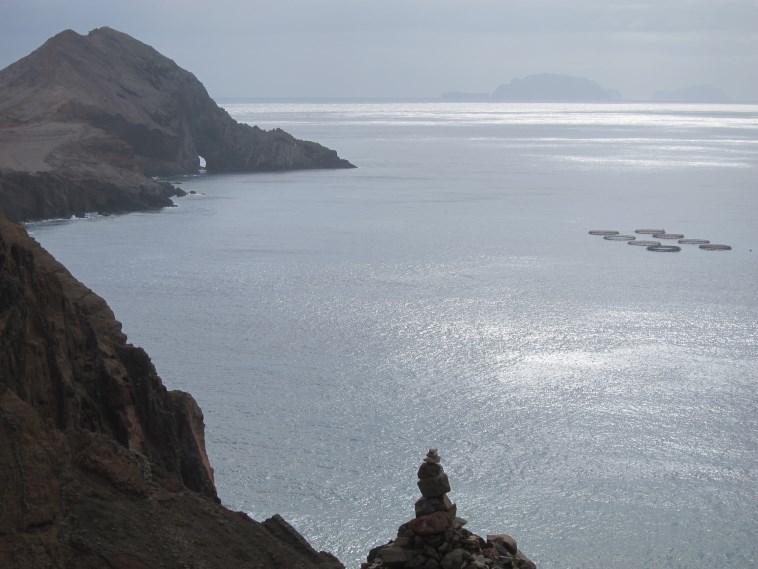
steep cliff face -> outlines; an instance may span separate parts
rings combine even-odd
[[[0,71],[0,209],[19,219],[65,216],[97,201],[100,211],[116,211],[163,206],[177,190],[157,183],[150,177],[195,173],[199,166],[198,155],[205,157],[207,171],[266,171],[319,168],[350,168],[354,166],[338,156],[336,152],[313,142],[299,140],[280,130],[266,131],[236,122],[212,100],[195,76],[152,48],[127,35],[109,28],[99,28],[84,36],[69,30],[56,35],[33,53]],[[27,175],[22,188],[33,188],[42,209],[28,209],[29,198],[19,197],[18,171]],[[80,189],[61,193],[50,172],[70,182],[76,181]]]
[[[9,219],[22,220],[80,217],[88,212],[111,213],[118,212],[122,213],[168,207],[174,205],[170,197],[184,193],[170,185],[146,179],[136,180],[134,184],[125,185],[95,176],[71,176],[61,172],[25,172],[0,170],[0,209]]]
[[[273,519],[261,524],[219,506],[204,443],[202,412],[188,393],[166,390],[145,352],[127,343],[120,326],[103,300],[78,282],[19,227],[0,216],[0,505],[0,566],[5,567],[290,567],[342,567],[332,556],[316,552],[282,520]]]

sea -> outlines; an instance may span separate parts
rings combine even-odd
[[[449,495],[470,530],[480,535],[508,533],[541,569],[675,568],[708,567],[747,569],[758,563],[758,105],[380,102],[232,101],[223,105],[235,119],[267,129],[278,128],[335,149],[358,168],[271,173],[207,174],[175,179],[188,194],[163,211],[32,223],[27,229],[79,279],[108,301],[132,343],[146,348],[167,387],[191,392],[204,410],[207,446],[222,503],[259,520],[280,513],[317,548],[334,552],[349,567],[357,568],[372,547],[394,538],[398,527],[414,516],[417,468],[429,448],[438,448],[452,488]],[[665,239],[681,251],[656,252],[588,232],[610,229],[642,240],[636,229],[659,229],[732,247],[711,251]]]

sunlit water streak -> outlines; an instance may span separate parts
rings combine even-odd
[[[719,566],[740,569],[756,565],[758,459],[758,307],[756,245],[758,108],[753,106],[416,104],[286,104],[225,105],[236,118],[267,128],[285,125],[294,135],[328,144],[360,167],[356,170],[196,177],[182,181],[184,189],[198,191],[164,212],[30,226],[36,237],[114,308],[131,340],[147,349],[168,386],[193,392],[205,411],[208,448],[224,503],[261,519],[279,511],[320,548],[332,550],[351,567],[413,514],[416,464],[429,446],[440,447],[460,511],[477,533],[510,532],[543,569]],[[733,252],[709,253],[691,245],[675,256],[586,235],[594,227],[623,230],[654,226],[735,246]]]

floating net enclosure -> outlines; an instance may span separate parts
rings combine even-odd
[[[673,240],[676,239],[679,245],[696,245],[705,250],[714,251],[723,251],[732,249],[730,245],[716,244],[712,244],[708,239],[702,239],[684,238],[684,234],[674,233],[668,233],[663,229],[643,228],[633,230],[635,233],[641,235],[648,235],[657,240],[648,240],[638,239],[633,235],[624,235],[615,230],[601,229],[594,229],[589,231],[590,235],[602,236],[605,240],[625,242],[630,245],[645,247],[650,251],[657,252],[679,252],[683,249],[676,245],[663,245],[657,239]]]
[[[710,243],[706,244],[702,244],[698,247],[705,250],[716,251],[731,250],[732,247],[728,245],[718,244],[713,244]]]
[[[603,237],[605,240],[620,241],[631,241],[637,239],[633,236],[627,235],[608,235]]]
[[[655,245],[653,246],[648,246],[647,249],[648,251],[659,252],[677,252],[681,251],[681,247],[672,245]]]
[[[657,233],[652,235],[654,238],[659,239],[680,239],[684,237],[684,235],[683,234],[673,233]]]

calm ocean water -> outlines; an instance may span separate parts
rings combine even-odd
[[[428,447],[439,447],[460,513],[477,534],[509,532],[542,569],[662,567],[755,567],[758,563],[758,192],[758,106],[471,104],[259,104],[226,104],[234,118],[326,144],[359,166],[358,170],[200,176],[182,180],[184,190],[197,192],[162,212],[34,224],[29,229],[72,273],[108,300],[132,342],[146,348],[168,387],[191,391],[205,410],[208,448],[223,503],[260,519],[280,512],[319,548],[331,550],[353,568],[375,544],[388,541],[413,513],[416,468]],[[656,227],[734,246],[729,252],[706,252],[689,245],[677,254],[663,254],[587,235],[588,230]]]

